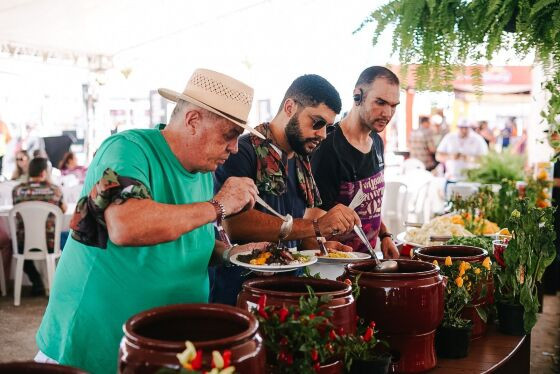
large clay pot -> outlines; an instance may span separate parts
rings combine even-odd
[[[258,301],[261,296],[267,294],[267,304],[279,306],[286,305],[298,305],[301,296],[308,295],[307,286],[311,287],[317,296],[328,295],[333,298],[326,307],[334,312],[331,321],[336,328],[342,327],[346,332],[354,333],[356,329],[356,307],[352,292],[351,286],[341,282],[337,281],[304,277],[272,277],[270,278],[262,278],[246,281],[238,297],[237,306],[247,310],[256,307]]]
[[[203,351],[203,360],[205,369],[210,370],[211,354],[212,350],[231,350],[231,358],[237,372],[259,374],[265,372],[266,357],[262,338],[258,332],[258,321],[251,313],[235,307],[218,304],[178,304],[151,309],[135,315],[126,322],[123,328],[125,335],[121,342],[119,352],[119,373],[153,373],[162,368],[180,368],[176,354],[184,351],[186,339],[192,341],[196,348]]]
[[[373,259],[347,265],[344,276],[354,280],[359,275],[360,296],[357,301],[357,309],[358,315],[368,321],[375,321],[380,333],[380,337],[387,340],[394,355],[391,371],[402,373],[410,373],[426,371],[435,367],[437,362],[434,346],[435,331],[442,321],[444,301],[444,281],[435,265],[424,262],[409,260],[397,260],[399,269],[397,273],[377,273],[373,272],[375,265]]]
[[[46,364],[31,361],[27,362],[22,362],[0,363],[0,373],[21,374],[39,374],[43,373],[60,374],[87,374],[87,372],[79,369],[67,366],[52,364]]]
[[[430,263],[437,260],[441,267],[448,255],[454,261],[464,261],[474,263],[482,263],[487,256],[488,258],[488,252],[484,249],[470,246],[450,245],[443,245],[439,246],[433,246],[415,249],[415,254],[416,258]],[[475,308],[485,308],[493,303],[493,298],[494,286],[493,277],[489,276],[486,282],[486,293],[485,297],[481,297],[481,286],[476,290],[470,305],[463,309],[462,317],[471,320],[473,324],[471,339],[473,340],[479,338],[485,334],[487,330],[487,323],[482,320]]]

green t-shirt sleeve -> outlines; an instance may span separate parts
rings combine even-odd
[[[135,179],[142,183],[151,195],[151,187],[148,158],[139,144],[123,136],[116,136],[107,140],[97,152],[92,166],[94,167],[94,177],[89,188],[94,184],[101,179],[105,170],[109,168],[116,172],[119,176],[131,178]]]

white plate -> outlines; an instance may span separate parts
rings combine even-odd
[[[408,232],[404,231],[396,235],[397,240],[398,240],[406,244],[416,247],[421,248],[425,247],[425,245],[420,244],[412,242],[406,240],[405,237],[407,233]]]
[[[342,263],[348,263],[365,260],[371,258],[370,254],[359,252],[345,252],[353,257],[351,258],[332,258],[323,256],[319,256],[320,250],[316,250],[310,250],[300,251],[301,254],[308,256],[316,256],[319,263],[331,263],[335,264]]]
[[[234,264],[254,271],[265,272],[285,272],[308,266],[317,262],[317,258],[313,256],[310,256],[310,260],[304,263],[293,264],[287,265],[280,265],[276,266],[272,265],[254,265],[250,264],[237,260],[238,255],[244,255],[249,254],[253,251],[246,251],[248,252],[239,253],[234,255],[230,258],[230,262]]]

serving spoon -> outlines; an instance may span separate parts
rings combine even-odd
[[[369,251],[376,264],[375,269],[374,267],[374,272],[393,273],[398,272],[398,264],[396,261],[392,260],[381,262],[377,256],[366,235],[362,228],[354,224],[354,230],[357,235]]]

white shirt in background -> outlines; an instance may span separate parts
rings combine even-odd
[[[470,161],[453,159],[453,155],[460,153],[469,157],[474,157],[486,155],[488,152],[488,147],[483,137],[471,130],[470,129],[467,137],[463,138],[460,137],[458,132],[450,133],[444,136],[437,149],[437,152],[445,153],[449,155],[449,159],[445,162],[446,170],[446,178],[449,180],[458,181],[466,179],[464,172],[467,169],[475,167],[477,163]]]

